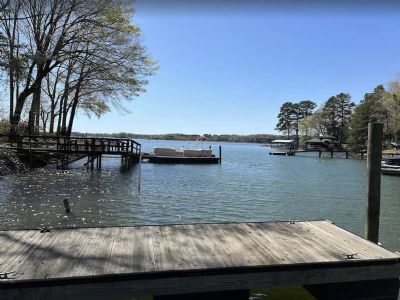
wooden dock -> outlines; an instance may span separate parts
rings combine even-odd
[[[101,168],[102,160],[102,155],[112,155],[121,156],[123,164],[129,165],[133,161],[138,161],[141,154],[141,144],[131,139],[117,138],[58,136],[30,135],[20,135],[14,136],[4,135],[0,135],[0,148],[14,150],[18,152],[20,156],[25,157],[26,161],[33,165],[35,160],[55,161],[58,168],[68,167],[71,163],[82,159],[87,158],[85,165],[93,168],[95,163],[98,168]]]
[[[170,295],[175,295],[170,299],[182,299],[177,296],[192,294],[209,296],[218,291],[240,290],[233,299],[245,294],[249,288],[294,285],[304,285],[314,294],[323,296],[342,285],[341,291],[355,292],[362,297],[353,299],[365,299],[366,292],[373,299],[397,299],[400,270],[399,256],[336,226],[327,221],[297,222],[235,223],[95,228],[54,229],[49,232],[30,230],[0,231],[0,299],[58,299],[116,299],[144,295],[154,295],[161,299],[169,299]],[[334,299],[348,299],[344,297],[336,295]]]

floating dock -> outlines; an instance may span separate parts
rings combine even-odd
[[[178,163],[181,164],[216,164],[220,163],[220,158],[218,157],[213,156],[209,157],[193,157],[171,156],[158,156],[151,154],[143,154],[142,157],[152,163],[174,164]]]
[[[54,229],[49,232],[37,230],[0,231],[0,299],[42,299],[115,299],[145,295],[154,295],[160,299],[183,299],[182,295],[196,294],[197,300],[217,294],[219,299],[226,299],[222,295],[233,295],[230,291],[235,290],[233,299],[248,299],[248,289],[258,287],[268,287],[294,285],[303,285],[315,295],[336,295],[334,299],[349,299],[336,294],[338,291],[356,293],[362,297],[354,299],[383,299],[397,299],[400,271],[399,256],[340,228],[327,221],[311,221],[307,222],[274,222],[174,225],[94,228]]]
[[[151,163],[174,164],[221,164],[222,160],[222,148],[223,147],[219,146],[219,157],[215,156],[216,155],[211,155],[211,148],[208,150],[198,150],[201,151],[209,151],[208,155],[202,156],[194,156],[196,155],[185,156],[185,151],[193,151],[189,149],[187,150],[183,150],[180,155],[176,155],[177,152],[174,148],[167,148],[166,150],[175,154],[175,155],[167,155],[163,152],[161,155],[157,155],[155,150],[154,153],[143,153],[141,157]],[[164,150],[165,148],[161,149]]]

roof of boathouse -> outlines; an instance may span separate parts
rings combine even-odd
[[[334,136],[330,136],[326,135],[327,136],[321,136],[315,137],[306,141],[305,143],[336,143],[336,138]]]
[[[294,140],[274,140],[270,143],[280,143],[287,144],[294,143]]]

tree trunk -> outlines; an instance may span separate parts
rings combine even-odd
[[[60,132],[61,136],[66,134],[66,129],[67,111],[67,107],[69,95],[69,88],[70,88],[69,84],[70,78],[72,71],[72,64],[70,64],[68,68],[67,76],[66,77],[64,87],[64,91],[60,105],[60,108],[59,121],[61,124]]]
[[[84,64],[81,69],[80,76],[76,87],[72,105],[71,110],[69,122],[68,126],[67,135],[70,136],[72,132],[72,129],[75,116],[78,103],[79,103],[79,97],[83,79],[83,76]]]
[[[77,106],[78,102],[78,100],[75,101],[75,98],[71,110],[70,117],[68,126],[67,135],[68,136],[70,136],[72,132],[72,129],[75,116]]]
[[[14,136],[17,132],[17,128],[19,124],[21,116],[22,111],[27,98],[31,93],[30,89],[26,88],[18,97],[16,100],[15,110],[14,111],[12,119],[10,121],[10,134]]]
[[[12,118],[10,121],[10,133],[11,135],[15,134],[21,118],[21,114],[24,107],[26,101],[29,96],[39,89],[39,100],[35,100],[40,102],[40,92],[42,80],[51,70],[49,62],[45,65],[39,65],[37,68],[35,81],[30,86],[30,80],[29,78],[25,88],[17,98],[14,113]],[[32,70],[34,69],[35,64],[32,64],[28,73],[28,77],[32,74]]]
[[[54,94],[51,98],[50,113],[50,118],[49,129],[49,133],[53,133],[54,131],[55,113],[56,104],[55,103]]]
[[[10,106],[9,111],[9,117],[10,123],[13,117],[14,103],[14,85],[15,85],[14,81],[14,77],[13,72],[11,67],[10,65],[10,70],[9,79],[10,83],[9,84],[9,105]]]
[[[41,86],[37,85],[33,94],[31,108],[30,107],[28,126],[28,130],[29,134],[33,134],[37,132],[39,124],[40,104]]]

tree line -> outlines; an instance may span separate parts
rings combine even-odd
[[[78,112],[93,116],[100,117],[112,107],[123,109],[123,100],[129,100],[145,91],[146,78],[154,73],[158,64],[148,56],[140,41],[140,28],[131,21],[134,14],[133,1],[92,0],[0,0],[0,78],[3,88],[0,95],[0,103],[4,113],[8,112],[7,123],[9,133],[54,133],[64,135],[71,135],[75,118]]]
[[[278,116],[278,121],[275,129],[280,132],[285,133],[288,139],[293,137],[298,145],[302,142],[312,137],[321,136],[333,136],[340,146],[347,144],[353,147],[362,147],[366,146],[368,135],[368,122],[380,122],[384,124],[384,140],[386,145],[390,145],[390,142],[398,141],[400,136],[400,77],[388,83],[387,89],[382,85],[378,85],[371,93],[367,93],[357,106],[352,100],[350,94],[346,93],[340,93],[331,97],[318,108],[315,102],[308,100],[297,102],[286,102],[282,104]]]
[[[138,139],[166,140],[187,141],[194,141],[201,135],[193,134],[174,133],[166,134],[139,134],[122,132],[118,133],[112,133],[108,134],[102,133],[87,133],[73,132],[73,136],[102,137],[127,138]],[[224,134],[220,135],[214,134],[204,134],[205,138],[205,144],[207,141],[220,142],[227,142],[250,143],[260,143],[258,144],[269,143],[276,139],[281,139],[282,135],[264,134],[241,135],[231,134]]]

